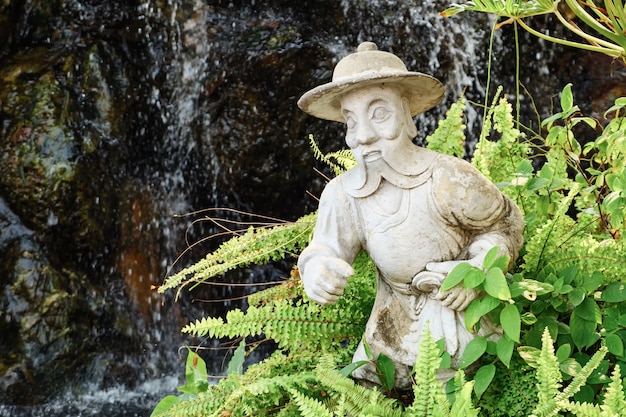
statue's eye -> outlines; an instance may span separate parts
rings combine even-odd
[[[377,121],[383,121],[389,116],[390,112],[390,111],[383,107],[379,107],[375,108],[372,114],[372,120]]]
[[[351,116],[345,116],[346,123],[349,130],[351,130],[355,128],[356,126],[356,120]]]

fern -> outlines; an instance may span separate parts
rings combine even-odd
[[[427,326],[421,336],[418,354],[414,368],[414,373],[415,384],[413,385],[414,397],[414,402],[408,409],[409,414],[413,416],[430,416],[435,408],[438,394],[442,394],[441,384],[436,377],[436,372],[441,361],[439,354],[439,350]]]
[[[316,399],[306,396],[298,391],[294,389],[289,390],[294,402],[297,404],[302,416],[305,417],[332,417],[336,415],[329,411],[321,402]]]
[[[316,214],[309,214],[292,223],[281,224],[273,227],[251,227],[242,235],[234,237],[224,243],[215,251],[209,254],[201,261],[169,277],[162,286],[157,289],[160,293],[164,292],[168,289],[178,287],[178,293],[186,286],[192,283],[198,284],[231,270],[242,267],[248,266],[254,263],[262,264],[283,259],[288,256],[294,255],[303,249],[309,241],[315,222]]]
[[[462,95],[457,102],[453,103],[450,108],[446,113],[446,118],[439,121],[437,129],[430,135],[426,137],[427,148],[440,153],[457,156],[458,157],[463,157],[465,153],[464,148],[466,138],[464,131],[466,127],[464,123],[464,112],[466,108],[466,99]]]
[[[398,403],[394,400],[386,397],[377,389],[370,389],[356,384],[350,379],[345,377],[322,361],[321,361],[316,370],[318,380],[330,391],[338,395],[342,398],[342,408],[345,408],[348,415],[361,416],[370,415],[390,417],[402,417],[402,411]]]
[[[270,303],[260,308],[250,306],[245,313],[239,309],[228,311],[225,321],[220,318],[207,317],[185,326],[181,331],[199,336],[208,336],[216,338],[228,337],[255,336],[263,334],[278,343],[279,347],[287,349],[296,349],[304,345],[309,345],[327,349],[332,343],[333,339],[343,340],[350,337],[357,338],[362,334],[366,320],[356,322],[354,317],[348,316],[340,309],[324,309],[320,306],[312,303],[297,301],[293,304],[287,300]]]
[[[604,403],[602,407],[603,410],[611,413],[615,413],[622,417],[626,416],[626,401],[619,364],[617,364],[614,369],[611,377],[611,381],[608,386],[604,396]]]
[[[605,346],[599,348],[581,370],[574,375],[574,377],[565,389],[561,390],[562,378],[557,357],[554,352],[553,342],[547,327],[544,331],[542,339],[542,349],[538,360],[536,373],[538,392],[538,402],[531,417],[550,417],[558,415],[559,411],[565,406],[569,406],[569,399],[583,386],[594,370],[598,367],[608,350]],[[584,405],[585,409],[590,409],[590,408]]]
[[[558,202],[557,211],[552,218],[546,221],[542,226],[535,230],[531,229],[526,232],[531,236],[525,236],[526,240],[524,260],[523,268],[529,271],[537,271],[546,261],[554,251],[559,250],[558,244],[562,242],[558,239],[563,231],[569,231],[573,228],[575,223],[573,219],[569,218],[566,213],[574,197],[580,189],[580,186],[575,185],[575,189],[570,191],[568,195],[564,197]]]
[[[312,134],[309,137],[310,144],[314,154],[315,158],[324,162],[333,169],[336,176],[356,166],[356,161],[351,150],[345,149],[325,154],[320,150]]]
[[[524,136],[514,125],[514,120],[512,114],[512,107],[505,97],[499,98],[502,89],[499,88],[487,113],[487,118],[484,123],[480,139],[476,146],[472,162],[485,176],[495,183],[510,183],[515,176],[521,161],[526,161],[531,150],[529,144],[523,140]],[[488,140],[492,127],[496,132],[500,133],[500,138],[497,142]]]

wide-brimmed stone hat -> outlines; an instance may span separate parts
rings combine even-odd
[[[437,105],[442,99],[444,92],[444,88],[440,81],[433,77],[419,72],[409,72],[400,58],[389,52],[379,51],[375,43],[371,42],[364,42],[359,45],[356,53],[350,54],[339,61],[333,72],[332,82],[318,86],[302,95],[298,102],[300,109],[309,114],[324,119],[346,123],[341,112],[340,101],[341,96],[352,90],[369,85],[383,84],[398,86],[402,89],[403,96],[408,99],[412,116],[419,114]]]

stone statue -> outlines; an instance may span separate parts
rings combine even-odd
[[[336,65],[331,82],[317,87],[305,93],[297,103],[309,115],[347,124],[346,142],[356,158],[357,166],[329,182],[321,196],[317,221],[311,243],[301,254],[298,265],[307,295],[311,300],[323,304],[331,304],[337,301],[353,271],[351,265],[361,250],[367,251],[377,267],[377,295],[365,332],[365,339],[374,355],[383,353],[392,359],[396,367],[396,389],[410,388],[410,373],[416,359],[419,338],[427,322],[435,340],[445,338],[445,348],[452,358],[453,369],[457,367],[464,348],[475,336],[465,329],[463,318],[465,309],[477,294],[458,286],[444,293],[437,291],[446,275],[459,263],[465,261],[480,267],[487,251],[496,246],[513,260],[522,246],[523,221],[519,209],[486,178],[466,161],[418,147],[412,141],[417,133],[412,117],[431,108],[440,102],[444,91],[441,82],[427,75],[408,71],[402,60],[388,52],[378,51],[374,43],[366,42]],[[357,379],[379,383],[373,366],[364,366],[352,373]],[[480,335],[499,331],[491,323],[482,323]],[[367,359],[362,343],[354,355],[354,361]]]

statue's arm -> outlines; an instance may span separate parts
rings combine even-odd
[[[351,265],[362,247],[358,234],[359,227],[354,220],[356,214],[348,196],[343,193],[336,180],[328,184],[321,197],[316,224],[311,242],[300,255],[298,262],[298,268],[306,293],[311,300],[321,304],[334,304],[342,294],[348,278],[355,273]]]
[[[437,206],[435,211],[452,226],[461,229],[466,235],[468,243],[464,249],[461,259],[427,263],[426,272],[441,274],[443,278],[457,265],[462,262],[467,262],[482,269],[485,256],[493,247],[498,246],[500,255],[508,255],[510,259],[509,267],[512,266],[523,243],[523,218],[519,209],[514,202],[499,191],[497,187],[472,166],[464,161],[458,161],[447,159],[448,164],[441,164],[441,169],[433,174],[433,200]],[[464,310],[476,296],[475,291],[468,291],[461,287],[455,287],[449,291],[438,294],[438,298],[448,307],[460,311]]]
[[[442,164],[442,169],[433,176],[435,183],[433,187],[434,199],[437,205],[437,210],[452,226],[460,228],[466,234],[468,243],[465,249],[464,259],[478,267],[482,267],[482,262],[487,252],[495,246],[499,246],[501,255],[507,254],[510,258],[509,267],[512,266],[523,243],[523,232],[524,222],[520,210],[514,202],[500,192],[497,187],[470,164],[464,161],[447,159],[447,164]]]

